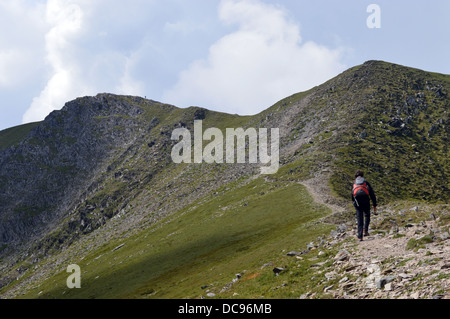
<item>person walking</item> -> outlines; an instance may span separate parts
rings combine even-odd
[[[357,222],[357,236],[360,241],[362,241],[364,236],[369,236],[368,229],[369,231],[370,217],[370,200],[372,201],[375,213],[377,210],[377,202],[374,190],[369,183],[364,177],[364,171],[357,170],[355,174],[355,181],[353,185],[352,194],[351,198],[353,203],[356,210]]]

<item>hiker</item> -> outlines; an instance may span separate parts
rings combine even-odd
[[[375,213],[377,210],[377,203],[375,194],[373,189],[364,177],[364,171],[357,170],[355,174],[355,182],[353,185],[352,194],[351,198],[353,203],[356,210],[358,228],[357,232],[357,236],[360,241],[363,241],[363,236],[369,236],[368,232],[370,220],[370,199],[372,201]]]

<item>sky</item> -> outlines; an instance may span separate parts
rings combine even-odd
[[[328,80],[349,68],[369,60],[382,60],[434,72],[450,74],[450,0],[315,0],[126,0],[0,0],[0,130],[21,124],[43,120],[51,111],[61,109],[65,103],[78,97],[109,93],[140,96],[181,107],[197,106],[228,113],[246,115],[259,113],[285,97],[311,88]]]

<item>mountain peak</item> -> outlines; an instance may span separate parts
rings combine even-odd
[[[152,280],[161,280],[154,274],[177,279],[164,289],[186,283],[175,270],[195,265],[201,274],[211,275],[209,269],[222,266],[216,260],[233,259],[228,265],[243,265],[272,257],[264,247],[305,236],[312,230],[305,223],[319,224],[329,210],[324,203],[348,212],[348,200],[355,170],[362,169],[376,192],[381,205],[413,200],[436,202],[448,202],[448,116],[450,76],[422,71],[385,62],[372,60],[348,70],[314,89],[287,97],[260,114],[248,116],[226,114],[195,107],[184,109],[139,97],[103,93],[68,101],[61,110],[52,112],[42,123],[13,128],[0,135],[0,194],[0,253],[3,257],[0,286],[6,286],[20,278],[10,289],[34,290],[27,283],[31,277],[42,283],[48,273],[56,273],[58,264],[79,260],[94,277],[97,270],[88,267],[98,259],[105,267],[110,264],[99,257],[115,263],[116,253],[144,268],[133,277],[142,281],[126,287],[129,294],[152,295],[153,287],[146,284]],[[259,177],[259,164],[243,163],[221,163],[175,164],[170,156],[176,142],[171,139],[173,129],[183,127],[193,131],[194,119],[202,119],[204,128],[280,128],[280,168],[276,174]],[[126,281],[128,271],[139,269],[123,264],[113,282]],[[99,296],[123,296],[123,285],[107,291],[99,287]],[[135,246],[140,248],[133,257],[123,247]],[[247,249],[258,249],[257,254],[246,254]],[[221,268],[220,273],[241,271]],[[18,270],[17,262],[30,267]],[[313,198],[320,198],[323,203],[314,203]],[[154,286],[166,285],[163,280]],[[13,137],[15,142],[4,142]],[[99,285],[102,279],[91,284]],[[54,264],[50,260],[62,261]]]

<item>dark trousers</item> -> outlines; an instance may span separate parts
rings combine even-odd
[[[370,221],[370,205],[362,205],[358,207],[356,207],[356,212],[358,229],[357,232],[358,238],[362,238],[363,236],[363,230],[367,232],[368,232]]]

